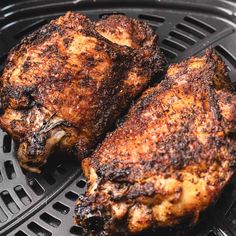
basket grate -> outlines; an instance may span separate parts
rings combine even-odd
[[[236,48],[234,44],[236,37],[235,31],[236,27],[233,11],[236,11],[236,6],[229,1],[214,1],[210,0],[193,2],[184,0],[177,0],[174,4],[172,0],[160,1],[117,1],[112,4],[105,0],[98,1],[46,0],[26,0],[22,1],[12,0],[0,0],[0,70],[6,58],[7,52],[25,36],[54,18],[64,14],[67,10],[80,11],[94,20],[115,12],[137,18],[147,22],[160,36],[159,43],[163,52],[170,63],[176,62],[201,52],[211,45],[223,58],[226,62],[232,79],[236,82]],[[64,162],[60,154],[54,154],[41,175],[35,175],[23,172],[16,161],[16,146],[8,135],[0,130],[0,143],[2,143],[0,150],[0,235],[21,236],[43,235],[47,236],[64,235],[83,235],[83,229],[77,226],[73,226],[73,215],[75,202],[80,194],[84,193],[86,186],[86,182],[82,176],[79,164],[72,159],[67,158],[67,162]],[[190,235],[196,236],[221,236],[226,235],[231,236],[236,235],[236,178],[234,178],[222,195],[217,204],[204,214],[201,221]]]

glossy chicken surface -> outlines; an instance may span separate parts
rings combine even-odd
[[[147,90],[130,111],[125,121],[119,128],[109,135],[91,157],[83,160],[83,170],[88,181],[88,189],[84,196],[79,198],[75,212],[75,222],[85,229],[87,235],[101,236],[106,235],[125,235],[130,233],[135,234],[151,228],[159,228],[190,225],[197,222],[200,213],[219,197],[220,193],[231,177],[236,167],[236,142],[235,138],[236,124],[236,93],[232,87],[223,61],[210,50],[200,57],[193,57],[183,62],[170,66],[165,79],[158,85]]]
[[[55,148],[68,152],[73,152],[80,158],[87,156],[94,148],[104,135],[117,119],[129,106],[132,101],[149,85],[153,76],[165,70],[165,61],[157,45],[157,36],[145,23],[120,15],[113,15],[96,22],[92,22],[86,17],[78,13],[68,12],[66,15],[52,21],[48,24],[24,39],[21,43],[10,52],[1,79],[1,99],[4,113],[0,118],[0,125],[6,131],[19,143],[18,158],[22,167],[33,172],[40,172],[40,167],[47,162],[48,156]]]

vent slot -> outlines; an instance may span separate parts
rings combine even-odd
[[[70,232],[71,234],[76,235],[83,235],[83,229],[82,228],[77,226],[73,226],[72,228],[71,226]]]
[[[99,15],[100,20],[101,18],[105,18],[111,15],[127,15],[125,13],[121,12],[109,12],[100,14]]]
[[[48,173],[46,175],[44,172],[43,176],[46,181],[49,185],[51,185],[55,184],[56,180],[52,177],[52,175]]]
[[[217,45],[215,48],[216,51],[224,57],[225,57],[225,59],[229,61],[232,66],[236,69],[236,58],[227,50],[222,46],[221,45]]]
[[[10,159],[9,161],[4,162],[5,171],[8,179],[10,179],[10,180],[15,178],[16,177],[16,173],[14,168],[13,163]]]
[[[63,165],[59,165],[56,169],[57,169],[57,172],[63,175],[66,174],[67,170],[66,169]]]
[[[19,231],[14,235],[17,236],[29,236],[23,232],[24,231]]]
[[[226,219],[230,221],[231,223],[235,225],[236,223],[236,201],[235,201],[232,206],[228,213],[226,215]]]
[[[196,42],[191,38],[185,35],[180,33],[181,32],[173,31],[172,31],[168,34],[171,36],[186,43],[190,45],[194,45]]]
[[[158,25],[150,22],[148,22],[148,24],[152,29],[153,31],[157,31],[158,29]]]
[[[165,18],[160,16],[154,15],[150,15],[142,14],[137,17],[140,19],[150,21],[159,23],[163,23],[165,20]]]
[[[188,22],[203,29],[204,30],[210,33],[212,33],[216,32],[216,29],[208,24],[202,21],[192,17],[186,16],[185,18],[184,16],[184,21]]]
[[[40,20],[36,22],[35,22],[32,24],[31,24],[24,28],[20,31],[16,33],[14,37],[15,39],[19,39],[31,33],[35,30],[47,23],[47,21],[45,20]]]
[[[161,42],[164,44],[172,48],[181,52],[185,51],[186,48],[184,47],[180,44],[172,40],[166,39],[165,39]]]
[[[172,59],[176,58],[177,56],[177,54],[175,52],[171,51],[168,49],[161,47],[161,50],[166,57]]]
[[[185,24],[181,23],[179,24],[177,24],[176,27],[177,28],[194,36],[200,39],[202,39],[206,37],[206,35],[194,28]]]
[[[3,179],[1,171],[0,172],[0,184],[3,180]]]
[[[3,142],[3,151],[4,153],[8,153],[11,152],[11,137],[8,135],[4,135]]]
[[[0,206],[0,223],[2,223],[6,222],[8,218],[6,214]]]
[[[28,205],[32,202],[32,201],[25,191],[22,186],[19,185],[14,188],[14,189],[17,195],[22,203],[27,206]]]
[[[50,236],[53,234],[36,223],[35,222],[31,222],[31,223],[27,225],[28,228],[37,235]]]
[[[69,209],[70,211],[69,207],[68,207],[65,205],[59,202],[56,202],[53,206],[54,209],[62,214],[66,215],[67,213],[68,215]]]
[[[77,187],[81,188],[85,188],[87,183],[86,182],[86,181],[82,179],[76,184],[77,186]]]
[[[55,228],[57,228],[61,223],[61,221],[45,212],[46,213],[43,213],[40,217],[40,219],[44,221],[46,223]]]
[[[218,236],[212,231],[211,231],[205,236]]]
[[[32,179],[28,179],[28,184],[34,192],[37,196],[38,194],[38,196],[43,194],[44,192],[44,190],[37,181],[38,180]]]
[[[1,193],[1,197],[3,201],[11,213],[14,214],[18,213],[20,209],[18,206],[13,200],[11,196],[8,191],[4,190],[6,191],[4,191]]]
[[[67,192],[67,194],[66,192],[65,197],[72,201],[76,201],[78,199],[79,195],[71,191]]]

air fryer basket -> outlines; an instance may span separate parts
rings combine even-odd
[[[88,1],[56,0],[0,0],[0,59],[1,69],[7,54],[10,49],[20,41],[23,37],[54,18],[64,14],[67,10],[79,11],[95,20],[105,15],[115,12],[120,13],[146,21],[160,35],[159,42],[162,50],[170,63],[177,62],[190,56],[201,53],[209,46],[213,47],[224,59],[230,72],[231,79],[236,81],[236,2],[224,0],[194,0],[145,0],[141,1],[129,0],[118,1],[112,0],[92,0]],[[54,154],[53,160],[46,167],[41,175],[33,175],[22,171],[16,160],[16,145],[6,133],[0,131],[0,141],[1,145],[0,152],[0,235],[29,236],[37,235],[44,236],[51,236],[83,235],[83,229],[73,225],[73,216],[75,201],[86,189],[86,183],[82,175],[80,165],[72,159],[66,158],[66,163],[60,153]],[[188,236],[231,236],[236,235],[236,178],[234,178],[224,191],[219,201],[204,214],[200,222]]]

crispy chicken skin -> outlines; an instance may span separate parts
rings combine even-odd
[[[152,228],[190,225],[198,220],[199,214],[217,199],[223,188],[230,179],[235,169],[236,159],[235,131],[236,125],[236,94],[230,83],[223,61],[209,49],[202,57],[193,57],[183,62],[170,66],[165,79],[158,85],[147,90],[130,111],[125,121],[119,128],[109,135],[91,157],[83,160],[82,165],[84,173],[88,181],[88,191],[79,198],[75,212],[75,221],[84,228],[87,234],[99,236],[136,233]]]
[[[92,22],[86,17],[78,13],[68,12],[66,15],[52,21],[26,38],[10,52],[1,79],[1,99],[4,113],[0,118],[0,125],[6,131],[19,143],[18,158],[21,166],[28,170],[35,172],[40,172],[40,167],[47,162],[48,156],[56,147],[61,150],[74,152],[81,158],[88,155],[94,148],[97,143],[123,112],[128,108],[130,103],[148,86],[153,76],[165,70],[165,61],[157,45],[157,37],[154,33],[145,23],[119,15],[110,16],[97,22]],[[112,25],[114,21],[115,31]]]

